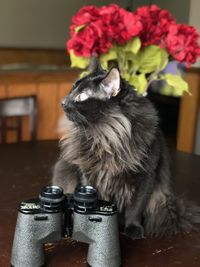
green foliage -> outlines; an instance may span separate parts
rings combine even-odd
[[[168,73],[164,75],[163,74],[162,78],[165,82],[166,81],[167,84],[168,85],[163,88],[162,93],[166,95],[170,95],[168,94],[175,96],[182,96],[184,92],[188,92],[188,84],[183,80],[181,76],[177,75],[173,75],[173,74]]]
[[[128,82],[129,80],[129,83],[135,87],[137,92],[140,94],[143,94],[145,91],[147,84],[148,83],[146,78],[145,75],[146,74],[140,73],[142,74],[130,76]]]
[[[163,80],[166,82],[166,86],[163,89],[162,94],[172,94],[175,96],[181,96],[185,91],[188,92],[188,84],[182,79],[180,75],[175,75],[168,73],[164,75],[162,72],[166,67],[169,61],[169,55],[166,50],[159,47],[155,45],[150,45],[145,47],[141,47],[141,42],[139,38],[135,37],[124,45],[119,46],[115,45],[106,53],[99,56],[100,62],[103,68],[108,70],[113,64],[113,62],[117,62],[121,73],[122,77],[130,83],[137,90],[138,94],[143,94],[148,88],[152,81],[159,80]],[[78,57],[70,50],[70,56],[72,64],[71,67],[77,67],[82,69],[86,69],[89,64],[89,58],[82,57]],[[77,33],[86,26],[82,25],[76,28]],[[84,72],[83,76],[84,75],[89,72]]]
[[[129,52],[135,54],[137,54],[141,47],[141,42],[139,38],[137,37],[134,38],[123,46],[122,45],[122,50],[125,52]]]
[[[114,46],[107,52],[109,53],[103,54],[99,57],[99,59],[101,64],[104,69],[108,69],[109,65],[108,67],[109,61],[113,61],[115,60],[116,62],[118,57],[117,54],[117,48],[118,47]]]
[[[82,78],[86,76],[91,72],[88,71],[84,71],[80,73],[79,78]]]
[[[77,56],[74,54],[73,50],[71,50],[70,53],[71,67],[76,67],[81,69],[85,69],[88,66],[89,62],[89,58],[88,58]]]
[[[80,25],[75,28],[75,33],[77,33],[86,27],[86,25],[84,24],[82,25]]]
[[[132,66],[138,71],[142,73],[147,74],[151,73],[159,69],[160,71],[164,69],[168,62],[168,56],[167,52],[163,49],[159,48],[159,47],[154,45],[150,45],[140,50],[136,55],[132,55],[132,59],[129,57],[132,62]]]

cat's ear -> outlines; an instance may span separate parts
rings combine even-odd
[[[88,71],[92,73],[92,72],[96,72],[101,71],[103,70],[100,63],[98,58],[93,55],[92,55],[90,59],[89,65],[88,67]]]
[[[118,95],[118,94],[120,91],[120,74],[118,69],[116,68],[112,68],[109,72],[105,78],[101,83],[103,86],[103,88],[107,95],[110,97]]]

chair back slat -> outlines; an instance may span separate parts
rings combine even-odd
[[[36,131],[37,109],[37,105],[36,96],[32,95],[32,96],[19,97],[3,99],[0,99],[0,126],[1,142],[4,143],[6,142],[6,138],[8,131],[12,130],[16,132],[17,136],[17,142],[20,142],[22,138],[22,117],[25,116],[29,116],[29,120],[31,140],[34,141],[36,138]],[[7,123],[7,119],[10,117],[15,117],[16,119],[16,125],[14,126],[9,126]]]

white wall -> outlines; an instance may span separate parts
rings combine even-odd
[[[5,47],[46,48],[65,49],[65,44],[68,37],[69,26],[71,22],[71,18],[80,7],[84,5],[104,5],[114,2],[120,4],[122,7],[126,6],[127,1],[123,0],[105,0],[101,1],[95,0],[89,0],[85,1],[81,0],[0,0],[0,47]]]
[[[69,26],[71,22],[71,18],[78,10],[82,5],[106,5],[112,3],[116,3],[125,8],[131,1],[129,0],[88,0],[86,1],[82,0],[0,0],[0,47],[13,47],[46,48],[65,49],[65,44],[68,37]],[[168,8],[177,18],[178,22],[187,22],[189,9],[188,6],[191,0],[151,0],[153,1],[145,0],[132,0],[134,10],[138,6],[154,3],[159,5],[163,8]],[[195,12],[198,12],[198,8]]]
[[[199,18],[200,14],[199,16],[200,12],[200,1],[198,0],[190,0],[190,5],[189,20],[190,24],[192,24],[194,26],[198,27],[200,31],[200,16]]]
[[[176,19],[178,23],[188,23],[189,15],[190,4],[190,0],[152,0],[151,2],[155,4],[156,4],[162,8],[168,9]]]

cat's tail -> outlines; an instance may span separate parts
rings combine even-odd
[[[170,236],[179,233],[188,233],[194,230],[198,230],[200,225],[200,207],[193,203],[183,198],[179,198],[175,197],[172,193],[165,193],[160,190],[154,192],[151,196],[144,215],[144,223],[145,235],[150,236],[161,236],[166,235]]]

